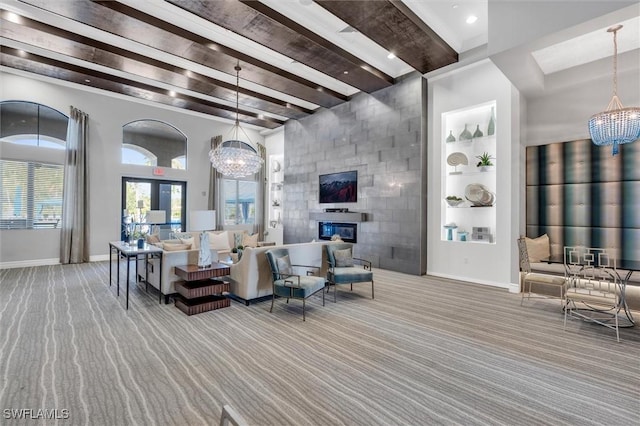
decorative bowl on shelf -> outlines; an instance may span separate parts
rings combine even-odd
[[[465,202],[464,201],[462,198],[454,199],[445,198],[445,200],[450,207],[456,207]]]
[[[474,183],[466,186],[465,191],[465,198],[472,203],[473,207],[489,207],[494,205],[495,201],[495,194],[488,190],[484,185],[478,183]]]

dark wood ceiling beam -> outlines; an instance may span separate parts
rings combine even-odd
[[[391,52],[420,72],[426,73],[458,61],[458,53],[452,48],[429,27],[409,8],[405,4],[398,0],[355,1],[351,0],[315,0],[315,2]]]
[[[144,77],[151,78],[186,89],[232,102],[236,101],[236,86],[160,61],[45,24],[22,16],[19,24],[7,20],[8,12],[0,9],[0,34],[4,38],[17,41],[65,55]],[[290,118],[301,118],[314,112],[313,111],[240,87],[240,104],[246,107],[251,107]]]
[[[206,20],[229,30],[341,81],[366,92],[371,92],[390,86],[395,82],[393,78],[367,63],[258,1],[220,0],[209,2],[198,0],[164,0]]]
[[[229,49],[188,31],[117,2],[104,2],[104,4],[87,0],[78,0],[71,2],[64,2],[45,0],[22,0],[26,3],[44,10],[128,39],[133,41],[231,75],[235,76],[234,68],[238,60]],[[236,52],[240,58],[242,69],[241,78],[306,101],[325,107],[331,107],[349,99],[349,97],[262,62]],[[197,41],[173,34],[172,31],[188,34]],[[131,17],[119,11],[120,9],[137,17]]]
[[[360,68],[391,84],[394,84],[394,78],[345,50],[334,44],[303,26],[270,8],[260,1],[250,0],[239,0],[244,4],[259,12],[293,31],[307,38],[340,56]],[[350,76],[343,74],[342,78],[344,82],[355,86],[352,82],[355,76]]]
[[[196,111],[233,120],[237,117],[235,107],[228,106],[178,93],[172,96],[168,90],[127,79],[103,73],[98,71],[59,61],[5,46],[0,46],[0,63],[4,66],[76,83],[134,97],[177,107]],[[283,125],[284,121],[279,120],[268,117],[261,117],[252,111],[238,110],[238,117],[241,122],[271,129]]]

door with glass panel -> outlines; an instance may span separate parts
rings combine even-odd
[[[165,212],[166,223],[153,225],[158,226],[160,239],[168,239],[173,232],[180,232],[186,229],[186,182],[136,178],[122,177],[122,223],[121,238],[125,241],[131,233],[150,233],[152,226],[147,219],[147,215],[150,210],[160,210]]]

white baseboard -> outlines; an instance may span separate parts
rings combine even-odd
[[[511,284],[499,283],[499,282],[484,280],[473,279],[468,277],[464,277],[447,274],[435,273],[427,271],[427,275],[435,276],[445,278],[451,279],[459,281],[464,281],[472,283],[485,285],[495,287],[510,289]]]
[[[4,262],[0,263],[0,269],[6,269],[19,268],[39,266],[44,266],[55,265],[60,264],[59,258],[51,258],[47,259],[39,259],[27,260],[8,262]]]
[[[520,284],[518,283],[510,283],[508,288],[510,293],[520,293]]]
[[[109,256],[108,254],[104,254],[102,255],[98,255],[90,256],[90,262],[108,261],[109,260]]]
[[[0,263],[0,269],[6,269],[19,268],[41,266],[57,265],[60,264],[59,258],[50,258],[48,259],[41,259],[25,260],[9,262],[4,262]],[[109,255],[107,254],[100,255],[90,256],[90,262],[109,261]]]

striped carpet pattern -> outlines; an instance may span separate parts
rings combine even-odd
[[[68,412],[68,418],[39,423],[66,425],[217,425],[223,405],[230,404],[252,425],[625,425],[638,424],[640,409],[640,329],[622,329],[620,344],[611,329],[571,320],[564,332],[558,300],[537,300],[520,307],[520,297],[502,290],[442,279],[375,270],[376,300],[372,300],[369,284],[339,287],[337,304],[330,293],[324,308],[318,295],[307,301],[307,322],[302,321],[300,301],[277,300],[272,314],[269,301],[246,306],[233,300],[230,307],[189,317],[171,305],[158,304],[157,295],[140,285],[132,288],[129,311],[124,310],[124,295],[108,284],[109,262],[0,270],[0,424],[35,424],[31,419],[15,419],[14,410],[57,410],[56,414]]]

